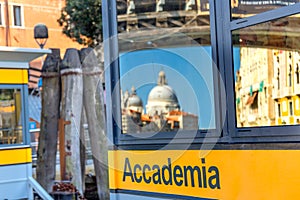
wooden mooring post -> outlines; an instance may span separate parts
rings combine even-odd
[[[36,167],[37,180],[46,190],[47,192],[51,192],[56,173],[56,163],[57,143],[58,121],[59,117],[60,97],[60,81],[59,68],[61,60],[60,55],[59,49],[52,49],[52,53],[47,56],[42,69],[42,76],[43,80],[42,87],[42,101],[41,124],[41,129],[39,137],[39,141],[37,157],[37,169]]]
[[[83,76],[83,84],[84,88],[83,93],[83,102],[85,110],[87,120],[88,124],[88,128],[92,153],[97,184],[97,187],[99,199],[109,200],[108,172],[108,155],[106,129],[106,122],[104,104],[104,99],[101,76],[103,72],[103,66],[100,65],[104,63],[99,63],[95,53],[92,48],[85,48],[80,51],[80,55],[82,64]]]
[[[64,131],[65,125],[68,125],[72,123],[69,121],[65,121],[64,119],[60,118],[59,121],[59,147],[60,165],[60,176],[62,181],[63,181],[67,180],[66,175],[66,169],[65,158],[66,154],[65,149],[65,133]]]
[[[72,183],[82,195],[83,193],[83,185],[81,171],[82,173],[80,162],[80,127],[82,107],[83,90],[82,75],[82,69],[78,51],[72,48],[67,50],[61,64],[61,85],[62,89],[61,114],[61,118],[65,121],[69,121],[72,123],[64,125],[64,133],[65,139],[64,143],[65,147],[64,149],[65,153],[65,169],[64,178]]]

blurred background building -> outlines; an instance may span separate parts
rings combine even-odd
[[[22,0],[5,0],[0,2],[0,46],[35,48],[39,48],[33,37],[34,33],[34,26],[40,23],[45,24],[48,28],[49,38],[44,48],[59,48],[62,56],[63,56],[67,48],[77,48],[81,47],[79,44],[73,41],[62,33],[62,27],[60,27],[57,21],[65,4],[65,0],[49,0],[45,1],[35,0],[26,1]],[[37,87],[38,82],[42,63],[42,57],[30,63],[30,72],[29,87],[32,88]]]

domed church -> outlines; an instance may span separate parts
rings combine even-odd
[[[152,88],[148,95],[146,109],[146,113],[144,113],[144,109],[142,100],[137,94],[135,88],[133,87],[130,95],[128,91],[123,94],[121,90],[122,121],[122,129],[123,133],[130,133],[153,132],[161,131],[166,132],[171,131],[175,131],[179,129],[192,130],[198,130],[198,116],[190,113],[184,112],[180,110],[180,106],[175,92],[167,83],[166,75],[164,71],[160,71],[158,75],[158,79],[157,84],[154,88]]]
[[[174,90],[169,86],[167,84],[165,73],[164,71],[160,71],[159,74],[157,86],[154,87],[150,92],[148,96],[148,101],[146,107],[146,113],[150,116],[152,117],[156,115],[161,115],[165,116],[171,111],[176,110],[180,110],[180,108],[177,97]]]

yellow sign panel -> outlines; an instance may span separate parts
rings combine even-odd
[[[28,82],[28,74],[27,69],[0,69],[0,83],[7,84],[27,84]]]
[[[120,189],[188,196],[212,199],[240,199],[244,200],[249,199],[294,199],[300,197],[300,191],[298,187],[300,184],[300,150],[214,150],[204,157],[200,157],[200,151],[194,150],[178,151],[180,150],[160,150],[156,151],[109,151],[110,171],[110,189]]]
[[[19,164],[28,163],[32,162],[31,152],[31,148],[20,148],[18,149],[8,149],[0,150],[0,166],[2,165],[6,165]]]

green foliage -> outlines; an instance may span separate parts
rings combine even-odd
[[[72,39],[76,41],[81,44],[87,45],[93,47],[100,43],[102,39],[102,25],[101,4],[101,0],[66,0],[66,6],[62,9],[61,16],[58,20],[58,22],[63,28],[63,33]]]

